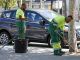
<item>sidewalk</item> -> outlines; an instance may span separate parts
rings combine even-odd
[[[62,49],[62,51],[66,52],[64,56],[80,56],[80,52],[72,53],[69,52],[69,49]]]
[[[30,47],[28,48],[28,52],[26,53],[15,53],[13,47],[14,46],[8,46],[4,47],[4,48],[0,50],[0,60],[80,60],[80,57],[76,55],[68,55],[68,54],[61,56],[54,56],[53,54],[53,50],[51,48],[47,48],[37,47],[38,48],[34,47]],[[68,52],[68,49],[64,49],[62,50]]]

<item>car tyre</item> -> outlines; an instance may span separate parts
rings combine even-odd
[[[12,41],[11,42],[8,41],[10,40],[10,37],[9,34],[7,32],[2,32],[0,33],[0,42],[1,44],[6,44],[6,43],[11,44],[12,43]],[[9,43],[8,43],[9,42]]]
[[[48,46],[51,47],[52,47],[52,46],[51,39],[52,41],[51,37],[48,37]]]

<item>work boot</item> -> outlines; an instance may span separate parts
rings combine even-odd
[[[59,49],[60,54],[63,55],[66,53],[60,50],[62,49]]]
[[[57,56],[61,56],[59,50],[54,50],[54,55]]]
[[[58,50],[54,50],[54,55],[57,55],[58,54]]]
[[[61,56],[66,53],[64,51],[63,53],[60,49],[58,50],[54,50],[54,55],[59,56]]]

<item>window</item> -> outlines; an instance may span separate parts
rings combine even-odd
[[[40,15],[36,14],[34,20],[37,21],[43,20],[43,19]]]
[[[1,14],[2,19],[3,18],[10,18],[11,13],[9,12],[10,13],[4,12]]]
[[[12,12],[11,14],[11,18],[16,18],[16,12]]]
[[[34,21],[34,19],[36,15],[37,14],[35,14],[31,12],[27,12],[27,16],[28,20],[33,21]]]
[[[30,20],[35,21],[39,21],[43,19],[40,15],[34,12],[27,12],[27,18]]]
[[[9,13],[3,13],[5,14],[5,18],[10,18],[11,12],[7,12]]]
[[[36,15],[35,13],[31,13],[31,17],[33,21],[36,19],[34,19]]]
[[[33,18],[30,12],[27,12],[27,16],[28,20],[33,21]]]

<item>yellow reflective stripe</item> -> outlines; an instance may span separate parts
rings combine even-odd
[[[56,43],[53,43],[52,48],[53,46],[54,50],[61,49],[61,47],[60,42]]]

